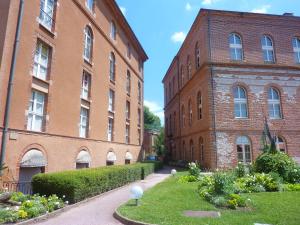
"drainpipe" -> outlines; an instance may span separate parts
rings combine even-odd
[[[24,4],[24,0],[20,0],[20,1],[17,24],[15,38],[11,63],[8,86],[7,90],[6,101],[4,119],[4,123],[3,125],[4,127],[2,136],[1,149],[0,165],[3,165],[5,157],[6,150],[7,138],[9,127],[9,120],[11,105],[12,92],[13,88],[13,84],[15,72],[17,54],[20,40],[21,25],[22,23]]]
[[[209,52],[208,50],[209,56],[209,62],[210,78],[211,90],[212,108],[212,120],[214,140],[213,145],[214,145],[215,157],[215,164],[217,169],[218,167],[218,156],[217,147],[216,140],[217,142],[216,131],[216,119],[215,108],[214,89],[213,71],[212,67],[212,63],[211,46],[212,46],[211,41],[211,25],[210,27],[211,20],[210,15],[210,11],[208,11],[208,38]]]

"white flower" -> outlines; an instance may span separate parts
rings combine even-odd
[[[65,204],[69,204],[69,201],[65,201]]]
[[[63,195],[62,198],[65,198],[67,196]]]
[[[55,205],[59,205],[59,202],[55,202]]]

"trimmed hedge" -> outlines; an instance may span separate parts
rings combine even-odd
[[[61,172],[35,175],[32,180],[33,192],[48,196],[54,194],[60,197],[63,197],[71,203],[75,203],[90,197],[92,197],[111,190],[120,187],[137,180],[143,179],[156,170],[162,167],[161,162],[148,162],[146,163],[140,163],[129,165],[104,167]]]

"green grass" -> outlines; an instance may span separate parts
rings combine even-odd
[[[246,197],[251,199],[252,205],[250,210],[229,210],[216,208],[212,205],[199,197],[197,193],[197,183],[182,184],[177,182],[178,176],[168,179],[164,182],[157,185],[153,188],[145,192],[144,196],[141,200],[141,205],[137,207],[130,201],[120,207],[118,210],[122,215],[135,220],[153,224],[168,225],[243,225],[253,225],[255,222],[260,223],[266,223],[276,225],[300,225],[300,192],[288,192],[266,193],[247,194]],[[190,218],[183,215],[184,210],[216,210],[221,212],[221,218]]]

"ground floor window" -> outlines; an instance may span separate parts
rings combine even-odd
[[[237,138],[236,144],[237,148],[237,152],[238,162],[245,163],[251,163],[251,146],[249,138],[245,136],[241,136]]]
[[[276,140],[276,145],[278,150],[284,153],[286,153],[286,145],[284,139],[281,137],[277,137]]]

